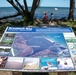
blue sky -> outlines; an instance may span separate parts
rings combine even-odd
[[[40,6],[44,6],[53,7],[69,7],[69,1],[71,0],[41,0]],[[1,0],[0,5],[0,7],[10,7],[11,5],[5,0]],[[32,5],[32,1],[34,0],[27,0],[28,6],[31,6]],[[21,4],[23,0],[20,0],[20,2]]]

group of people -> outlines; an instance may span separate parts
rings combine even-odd
[[[49,22],[53,23],[54,19],[53,13],[51,13],[49,17],[46,12],[45,14],[44,12],[44,16],[42,20],[36,18],[36,22],[40,24],[45,23],[43,24],[48,24]]]
[[[47,13],[44,13],[43,22],[46,23],[50,20],[50,21],[53,21],[53,13],[50,14],[50,19],[48,17]]]

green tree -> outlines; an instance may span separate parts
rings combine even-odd
[[[75,4],[75,0],[70,0],[70,6],[68,18],[69,21],[73,21],[74,20],[74,16]]]
[[[29,23],[27,22],[33,22],[34,21],[34,17],[35,11],[38,7],[40,3],[40,0],[33,0],[31,10],[29,11],[28,9],[27,0],[23,0],[23,5],[18,1],[20,0],[7,0],[18,12],[19,13],[21,14],[25,21],[25,22]]]

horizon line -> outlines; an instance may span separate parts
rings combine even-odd
[[[56,7],[54,8],[61,7],[68,8],[70,7],[58,6],[40,6],[37,8],[42,7]],[[14,7],[12,6],[0,6],[1,7]],[[29,6],[27,7],[32,7],[30,6]],[[75,8],[76,8],[76,7],[75,6]]]

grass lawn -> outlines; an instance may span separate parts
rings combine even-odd
[[[68,75],[76,75],[76,72],[68,72]],[[57,73],[49,73],[49,75],[57,75]]]
[[[60,25],[63,27],[71,27],[76,35],[76,21],[68,21],[66,22],[60,22]]]

